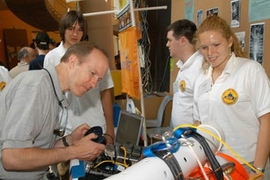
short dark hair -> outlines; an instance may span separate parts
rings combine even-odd
[[[50,39],[49,35],[45,32],[38,32],[34,41],[35,41],[37,48],[44,50],[48,50],[49,48]]]
[[[188,40],[190,43],[195,44],[195,35],[197,28],[195,24],[191,21],[186,19],[180,19],[182,20],[178,20],[169,25],[166,30],[169,31],[173,31],[173,37],[174,35],[175,39],[179,39],[180,37],[185,36]]]
[[[83,36],[82,36],[81,40],[85,39],[85,38],[87,34],[87,22],[84,18],[82,13],[79,11],[72,10],[68,12],[62,17],[62,18],[59,24],[59,30],[60,36],[62,41],[65,42],[65,31],[66,29],[71,27],[77,20],[78,22],[78,23],[83,32]]]
[[[82,41],[80,42],[70,46],[65,53],[61,59],[61,62],[67,62],[68,58],[72,55],[76,55],[78,57],[79,61],[79,63],[83,63],[85,59],[84,57],[85,57],[90,54],[91,54],[93,49],[97,49],[100,50],[108,59],[108,56],[106,52],[97,45],[91,42],[87,41]]]

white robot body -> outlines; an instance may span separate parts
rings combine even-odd
[[[151,179],[160,180],[174,180],[173,174],[170,169],[164,161],[158,157],[148,157],[143,159],[121,172],[105,179],[108,180],[147,180]],[[189,175],[193,170],[199,166],[198,160],[203,166],[207,159],[207,158],[202,147],[201,147],[200,143],[191,137],[186,139],[184,138],[180,138],[181,145],[178,151],[173,154],[179,164],[184,175],[185,176]],[[204,136],[209,145],[210,149],[215,153],[221,149],[222,144],[217,140],[210,135],[198,129],[197,132],[203,136]],[[221,139],[223,139],[224,135],[221,130],[218,126],[208,125],[200,125],[200,127],[207,130],[215,135]],[[189,142],[190,146],[187,145]]]

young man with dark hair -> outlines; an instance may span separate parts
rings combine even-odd
[[[170,56],[179,61],[176,64],[179,69],[175,82],[173,84],[173,101],[171,121],[172,121],[171,126],[177,126],[183,124],[193,124],[193,99],[194,87],[195,81],[201,69],[203,57],[196,49],[196,45],[195,34],[197,29],[194,23],[186,19],[183,19],[176,21],[167,27],[167,38],[168,40],[166,45],[169,49],[170,53]]]

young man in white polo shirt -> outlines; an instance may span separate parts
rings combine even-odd
[[[195,44],[196,44],[195,37],[195,33],[197,29],[195,24],[191,21],[184,19],[176,21],[167,27],[167,38],[168,40],[166,45],[170,52],[170,56],[179,61],[176,64],[179,69],[177,76],[173,85],[173,101],[171,121],[171,125],[175,127],[182,124],[193,124],[192,111],[193,102],[194,84],[196,79],[198,75],[201,70],[203,57],[200,54],[196,49]]]

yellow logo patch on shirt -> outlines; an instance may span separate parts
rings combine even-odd
[[[231,89],[227,89],[222,95],[222,99],[225,104],[230,105],[235,104],[238,99],[238,94],[234,89],[230,88]]]
[[[186,88],[186,82],[183,80],[181,80],[179,85],[179,89],[183,92],[185,92]]]
[[[0,91],[2,91],[6,85],[6,82],[2,81],[1,83],[0,81]]]

